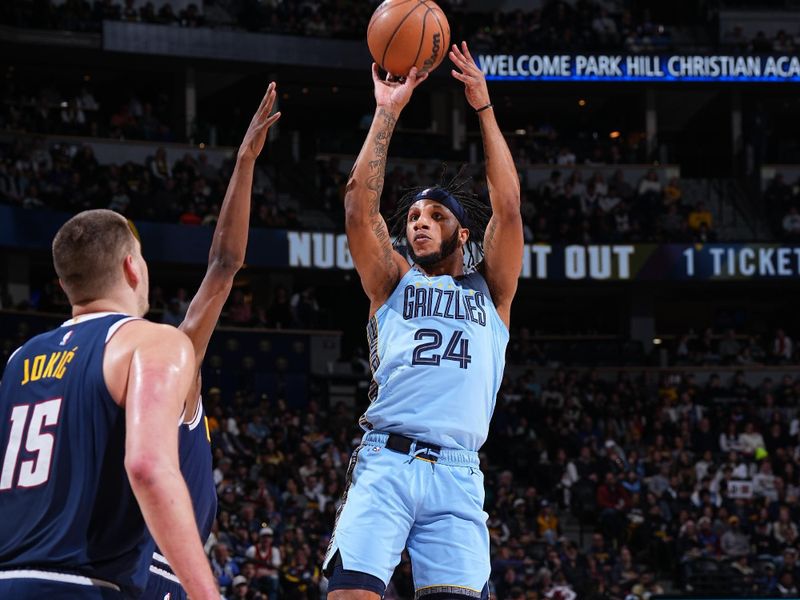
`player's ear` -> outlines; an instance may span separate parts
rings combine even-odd
[[[459,235],[459,236],[462,246],[467,244],[466,243],[468,242],[470,235],[470,230],[466,228],[460,228]]]
[[[141,280],[143,275],[140,271],[139,265],[131,254],[127,254],[123,261],[123,270],[126,281],[131,288],[136,288]]]

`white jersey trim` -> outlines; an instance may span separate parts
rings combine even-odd
[[[78,585],[89,586],[111,589],[118,592],[121,591],[120,587],[112,583],[102,580],[78,575],[48,571],[29,569],[20,569],[16,570],[0,571],[0,579],[33,579],[55,581],[74,584]]]
[[[10,363],[13,358],[22,348],[22,346],[20,346],[12,353],[11,354],[8,359],[7,364]]]
[[[161,569],[152,565],[149,567],[149,571],[154,574],[164,578],[177,584],[181,586],[180,580],[174,575],[163,569]]]
[[[137,320],[143,320],[138,317],[127,317],[114,323],[108,330],[106,338],[105,343],[108,343],[116,332],[125,324]]]
[[[153,552],[153,556],[152,557],[154,561],[159,562],[165,565],[170,566],[170,565],[166,557],[161,554],[157,552]]]
[[[195,413],[192,419],[189,423],[185,423],[190,431],[194,430],[203,420],[203,413],[202,396],[200,396],[195,410]]]
[[[125,313],[121,313],[109,311],[102,312],[90,313],[79,315],[62,323],[61,327],[72,326],[84,322],[113,315],[123,314]]]

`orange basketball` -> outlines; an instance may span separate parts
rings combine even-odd
[[[395,76],[406,76],[414,65],[421,72],[429,72],[439,66],[448,50],[450,38],[450,28],[446,17],[440,7],[431,0],[386,0],[378,6],[370,20],[367,31],[367,38],[369,49],[375,61],[382,69]]]

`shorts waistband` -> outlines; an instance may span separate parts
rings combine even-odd
[[[479,460],[478,453],[474,451],[442,447],[438,447],[423,440],[412,440],[408,453],[409,456],[416,456],[425,460],[427,455],[435,454],[435,460],[429,461],[438,464],[453,466],[479,467]],[[362,444],[382,447],[386,447],[390,434],[383,432],[370,431],[365,433],[362,439]],[[437,447],[438,451],[433,451]],[[417,448],[418,443],[420,447]]]
[[[14,569],[0,571],[0,580],[5,579],[33,579],[53,581],[93,587],[98,587],[121,591],[120,587],[110,582],[103,580],[74,574],[43,570],[33,569]]]

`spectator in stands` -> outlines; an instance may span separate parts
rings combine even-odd
[[[270,527],[264,527],[259,532],[259,538],[257,543],[253,545],[246,551],[245,556],[252,561],[255,568],[254,577],[260,580],[260,586],[264,588],[269,598],[277,597],[282,561],[280,548],[273,545],[274,533]]]
[[[800,214],[798,214],[798,209],[794,206],[790,206],[788,212],[783,218],[781,223],[784,235],[784,239],[791,242],[794,242],[800,239]]]
[[[601,511],[600,516],[600,525],[605,536],[611,539],[620,539],[624,529],[625,517],[625,512],[630,506],[630,495],[627,491],[618,481],[614,473],[610,471],[605,474],[604,482],[597,489],[597,504]]]
[[[729,365],[734,363],[741,350],[741,346],[736,338],[735,330],[731,329],[728,329],[725,334],[724,338],[720,341],[718,349],[723,364]]]
[[[758,448],[764,448],[765,444],[762,434],[756,430],[755,425],[752,421],[746,423],[743,432],[739,434],[739,446],[738,450],[749,455],[754,456]]]
[[[556,159],[556,164],[560,167],[574,166],[576,163],[576,157],[574,153],[570,151],[568,147],[562,147],[560,150]]]
[[[227,545],[223,543],[219,543],[214,547],[211,561],[212,571],[220,587],[226,589],[233,584],[233,579],[239,574],[239,568],[237,564],[230,555],[229,549]]]
[[[290,301],[290,308],[292,316],[293,326],[300,329],[312,329],[316,327],[319,321],[320,312],[320,308],[316,298],[314,286],[309,286],[302,291],[294,294]]]
[[[783,329],[778,329],[772,344],[771,354],[774,362],[781,364],[786,364],[793,358],[793,340],[787,335]]]
[[[739,517],[733,515],[728,520],[728,527],[725,533],[721,536],[720,543],[722,553],[728,557],[735,558],[744,557],[748,555],[750,551],[750,542],[749,537],[741,530]]]
[[[704,225],[707,230],[711,230],[713,225],[713,217],[711,213],[707,208],[703,202],[698,202],[696,206],[690,211],[688,219],[689,227],[694,231],[700,231],[701,227]]]
[[[798,542],[798,529],[797,525],[792,519],[788,505],[781,505],[779,509],[778,518],[772,525],[772,533],[779,548],[783,549],[792,547]]]

